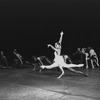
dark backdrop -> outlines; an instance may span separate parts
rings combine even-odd
[[[6,55],[8,55],[11,57],[13,49],[16,48],[23,56],[27,57],[35,54],[36,55],[42,55],[53,56],[53,52],[52,50],[47,48],[47,44],[50,43],[54,45],[55,42],[59,40],[60,32],[63,31],[64,33],[63,41],[62,46],[62,52],[68,54],[74,52],[77,48],[78,47],[86,47],[90,46],[94,48],[96,52],[100,55],[99,46],[100,38],[99,40],[100,28],[100,4],[99,0],[85,0],[87,1],[81,0],[1,0],[0,3],[0,49],[4,51]]]

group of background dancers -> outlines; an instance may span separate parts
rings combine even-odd
[[[95,66],[99,66],[99,63],[97,55],[93,48],[89,47],[85,48],[78,48],[76,52],[72,54],[75,55],[80,54],[80,62],[81,64],[84,60],[86,69],[90,68],[89,67],[89,60],[91,64],[92,69],[93,68],[95,68]]]
[[[60,34],[60,38],[58,42],[55,43],[55,46],[54,46],[50,44],[47,45],[47,46],[52,48],[54,51],[54,58],[51,62],[46,56],[35,57],[37,56],[32,56],[33,61],[32,62],[26,61],[25,62],[23,61],[23,57],[18,53],[16,49],[13,50],[13,53],[16,57],[16,59],[14,59],[14,63],[18,66],[20,66],[24,64],[24,63],[26,64],[31,64],[33,66],[33,70],[36,70],[38,67],[40,71],[45,68],[48,69],[56,68],[57,67],[61,70],[61,74],[56,78],[61,78],[64,74],[64,69],[62,68],[66,68],[73,72],[81,74],[87,76],[87,74],[83,73],[84,72],[74,70],[72,67],[81,67],[85,66],[87,70],[89,67],[89,63],[88,65],[89,61],[90,61],[92,68],[95,68],[95,66],[99,66],[98,58],[96,53],[93,48],[89,47],[85,48],[78,48],[76,52],[72,54],[74,55],[72,56],[78,55],[76,54],[80,54],[80,58],[78,64],[75,64],[73,60],[68,55],[64,54],[63,55],[61,51],[62,49],[62,39],[64,34],[62,31]],[[1,54],[0,64],[2,67],[3,68],[5,67],[11,69],[9,68],[13,68],[12,67],[8,65],[7,59],[4,55],[2,50],[0,54]],[[48,65],[45,65],[43,62],[44,59],[47,63],[48,61]]]

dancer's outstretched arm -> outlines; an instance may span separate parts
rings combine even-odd
[[[60,45],[61,44],[63,35],[65,33],[61,32],[60,35],[61,35],[59,41]]]
[[[50,44],[48,44],[48,47],[50,47],[54,50],[56,51],[56,48]]]

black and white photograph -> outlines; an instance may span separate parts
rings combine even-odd
[[[99,48],[100,40],[100,0],[0,0],[0,100],[100,100],[100,46]]]

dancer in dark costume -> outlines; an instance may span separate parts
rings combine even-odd
[[[66,68],[75,73],[78,73],[86,76],[86,74],[82,73],[84,72],[74,70],[74,69],[71,68],[74,67],[81,67],[85,64],[69,64],[65,63],[65,61],[62,55],[61,54],[61,47],[62,37],[64,33],[62,32],[59,34],[61,35],[59,41],[60,42],[55,43],[55,47],[54,47],[50,44],[48,44],[48,47],[51,47],[54,51],[55,58],[54,59],[54,63],[50,65],[43,65],[39,66],[43,69],[46,68],[47,69],[51,69],[57,67],[59,67],[62,73],[56,78],[60,78],[64,75],[64,71],[63,68]]]
[[[79,55],[80,57],[78,58],[80,58],[78,62],[81,64],[82,62],[83,64],[83,56],[82,49],[80,47],[76,49],[78,50],[74,53],[73,52],[74,57],[75,55]]]

